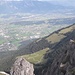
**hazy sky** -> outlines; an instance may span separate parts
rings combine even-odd
[[[41,1],[75,1],[75,0],[38,0]]]
[[[75,6],[75,0],[38,0],[41,1],[48,1],[59,4],[69,6]]]
[[[54,1],[57,2],[55,1],[62,2],[75,2],[75,0],[37,0],[40,1]]]
[[[38,1],[75,1],[75,0],[38,0]],[[2,1],[22,1],[22,0],[2,0]],[[30,0],[30,1],[36,1],[36,0]],[[23,0],[23,1],[28,1],[28,0]],[[0,0],[1,1],[1,0]]]
[[[1,1],[47,1],[54,2],[63,3],[67,3],[65,2],[72,4],[74,4],[75,6],[75,0],[0,0]]]

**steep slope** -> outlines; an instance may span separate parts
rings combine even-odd
[[[42,75],[46,75],[46,71],[48,70],[48,65],[50,67],[53,62],[54,58],[55,60],[56,58],[59,54],[63,52],[63,49],[66,49],[66,47],[68,43],[71,39],[75,40],[75,30],[73,26],[73,31],[69,32],[68,32],[64,34],[67,36],[65,38],[61,39],[58,43],[54,43],[54,45],[52,45],[52,49],[51,47],[52,51],[47,51],[44,57],[44,60],[47,60],[41,68],[35,68],[35,71],[36,75],[40,75],[38,74]],[[65,33],[66,31],[67,30],[68,31],[67,29],[69,28],[64,28],[66,29],[61,30],[58,32],[63,31],[65,30]],[[40,64],[39,67],[41,66]],[[56,38],[56,37],[55,36],[55,38]],[[58,39],[59,39],[59,38],[58,37]],[[58,59],[59,59],[59,58],[58,57]],[[37,66],[37,65],[36,64],[36,66]]]
[[[44,38],[45,40],[47,40],[49,44],[48,45],[44,41],[43,44],[41,45],[41,47],[46,45],[45,44],[47,45],[45,48],[43,48],[43,50],[36,52],[35,49],[38,49],[40,44],[39,42],[39,45],[36,46],[35,44],[32,44],[33,45],[33,49],[31,49],[31,45],[29,46],[31,50],[36,53],[30,54],[29,55],[22,55],[22,57],[26,58],[29,62],[33,63],[35,65],[34,68],[35,68],[35,75],[50,75],[50,73],[51,73],[51,75],[55,75],[56,74],[56,72],[54,73],[55,70],[55,67],[54,67],[55,64],[57,66],[56,64],[56,61],[58,63],[58,61],[56,59],[59,59],[60,62],[61,62],[62,58],[64,59],[66,57],[65,53],[66,53],[67,47],[69,50],[70,48],[68,48],[70,45],[68,43],[71,40],[72,41],[72,39],[75,40],[75,25],[74,25],[61,29]],[[41,41],[41,40],[38,40],[34,43]],[[40,55],[42,55],[42,58],[40,57]],[[53,64],[52,68],[51,68],[51,65]],[[41,53],[41,51],[43,51],[43,52]],[[52,73],[51,73],[51,70],[52,70]],[[46,52],[44,53],[44,51]],[[59,55],[61,55],[60,57]],[[53,64],[53,62],[55,63]],[[53,72],[54,74],[52,74]],[[61,74],[59,73],[59,75]],[[43,40],[42,40],[43,41]],[[43,44],[44,44],[44,45]],[[68,45],[68,46],[67,46]],[[36,48],[35,47],[36,47]],[[46,50],[46,51],[45,50]],[[43,53],[44,53],[44,54]],[[39,55],[39,56],[38,55]],[[63,56],[62,55],[63,55]],[[64,55],[65,55],[65,56]],[[59,57],[58,57],[59,56]],[[40,58],[39,57],[40,57]],[[61,57],[61,58],[60,58]],[[54,62],[55,61],[55,62]],[[58,69],[58,68],[57,68]],[[57,71],[57,70],[56,70]],[[48,72],[49,71],[49,72]],[[58,74],[57,74],[58,75]]]
[[[65,38],[68,38],[68,39],[72,38],[70,36],[73,33],[70,33],[73,32],[75,25],[72,25],[65,28],[63,28],[57,31],[53,32],[52,34],[49,35],[50,35],[43,38],[38,39],[34,41],[26,47],[22,47],[22,48],[21,47],[19,51],[17,51],[21,55],[22,52],[22,55],[23,55],[23,52],[24,54],[26,53],[27,54],[27,53],[33,53],[45,49],[45,48],[49,48],[49,50],[53,50],[54,47],[56,48],[56,45],[58,45],[62,40],[65,40]],[[65,41],[64,41],[65,42]]]
[[[45,75],[75,75],[75,41],[70,40],[71,41],[67,44],[65,46],[62,50],[60,54],[57,55],[57,57],[55,57],[53,63],[52,62],[51,66],[49,66]],[[75,38],[73,39],[75,40]]]
[[[45,74],[48,67],[48,65],[50,65],[54,59],[62,50],[62,46],[66,46],[63,44],[65,44],[71,39],[75,37],[75,25],[71,25],[71,26],[61,29],[57,31],[56,31],[48,36],[40,39],[35,40],[34,42],[30,44],[26,47],[20,48],[20,50],[15,52],[9,52],[5,53],[5,56],[2,56],[0,59],[0,70],[9,71],[10,69],[10,68],[15,60],[15,58],[19,56],[20,58],[20,56],[24,57],[30,62],[34,64],[35,70],[36,75],[44,75]],[[28,58],[31,56],[33,58]],[[35,59],[38,58],[38,60]],[[26,55],[27,54],[29,55]],[[40,61],[42,62],[39,62]]]

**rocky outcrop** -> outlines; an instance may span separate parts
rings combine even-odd
[[[0,70],[0,75],[10,75],[8,73],[1,71]]]
[[[28,61],[21,57],[19,58],[17,58],[17,59],[13,65],[12,69],[11,67],[10,75],[34,75],[33,71],[34,72],[33,64],[29,63]]]
[[[66,45],[66,46],[58,56],[56,57],[55,58],[50,68],[50,66],[49,66],[45,75],[75,75],[75,42],[74,41],[70,41],[69,44]]]

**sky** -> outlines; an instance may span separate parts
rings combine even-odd
[[[61,1],[59,2],[64,1],[75,1],[75,0],[36,0],[39,1]],[[1,1],[25,1],[23,0],[0,0]],[[37,1],[35,0],[30,0],[33,1]],[[27,1],[29,0],[24,0]]]
[[[75,4],[75,0],[37,0],[40,1],[46,1],[57,2],[69,2],[67,3],[71,2],[74,2]]]
[[[64,1],[75,1],[75,0],[37,0],[40,1],[61,1],[59,2]]]
[[[64,5],[69,6],[75,6],[75,0],[37,0],[40,1],[49,1],[55,3]]]
[[[75,0],[0,0],[0,1],[50,1],[50,2],[53,2],[56,3],[56,2],[60,4],[63,4],[63,5],[66,4],[67,5],[68,4],[68,5],[75,5]],[[67,3],[67,4],[66,4]]]

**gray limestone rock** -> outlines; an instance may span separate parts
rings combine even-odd
[[[34,75],[33,71],[34,72],[33,64],[30,63],[25,59],[21,57],[19,58],[17,58],[17,59],[13,65],[13,66],[10,71],[10,75]]]

